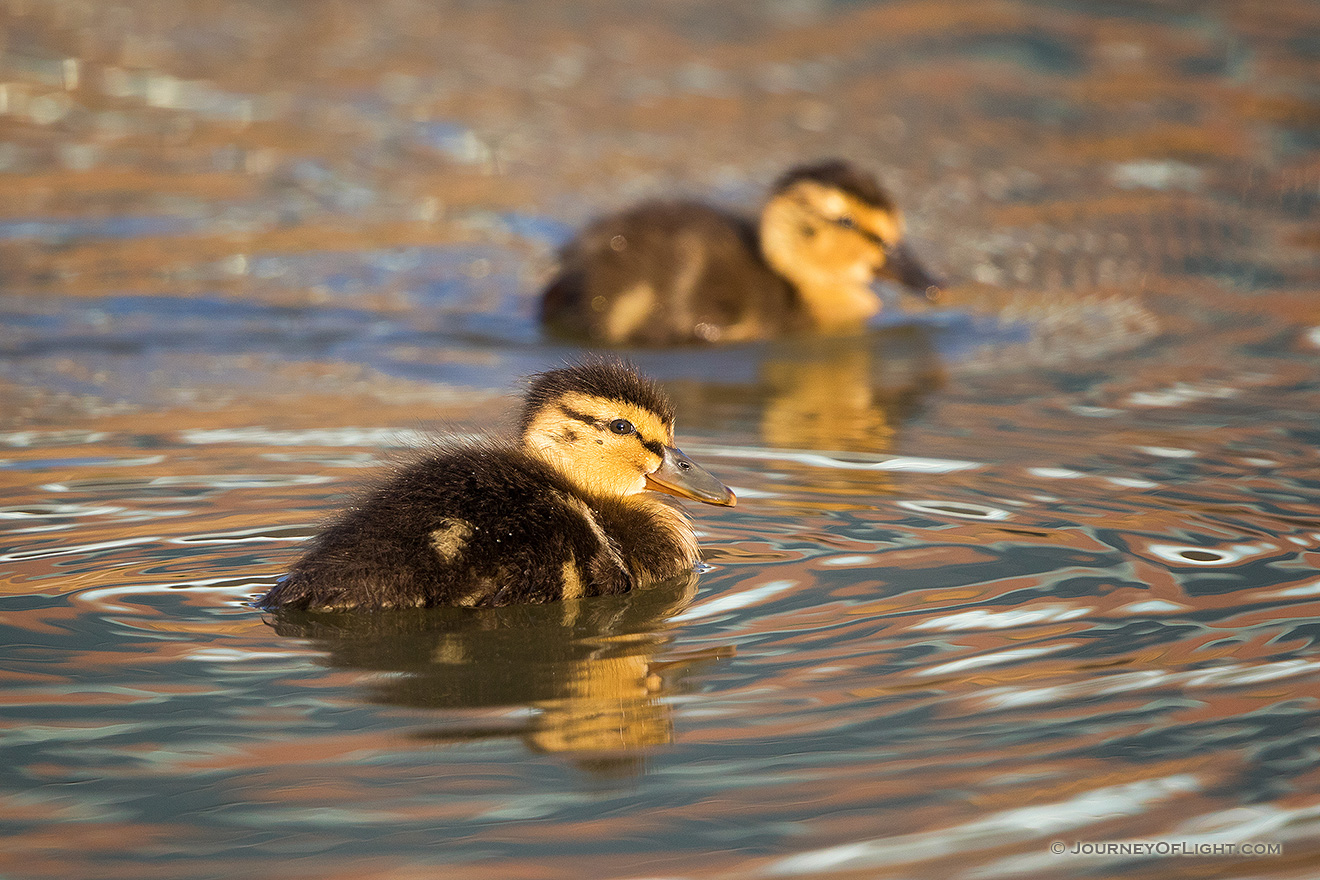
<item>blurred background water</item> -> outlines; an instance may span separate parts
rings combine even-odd
[[[762,2],[205,2],[9,0],[0,3],[0,821],[0,875],[16,878],[411,877],[1315,877],[1320,856],[1320,235],[1320,7],[1307,1],[805,0]],[[867,339],[630,353],[675,393],[681,443],[740,493],[736,511],[694,510],[710,567],[691,580],[632,597],[499,611],[273,620],[244,604],[275,581],[317,523],[378,465],[439,430],[493,431],[509,424],[515,378],[575,353],[537,333],[534,296],[566,234],[595,215],[650,195],[695,195],[752,212],[764,187],[789,165],[833,155],[875,170],[896,194],[923,255],[955,281],[939,309],[889,311]],[[1072,855],[1050,845],[1129,840],[1268,846],[1190,856]]]

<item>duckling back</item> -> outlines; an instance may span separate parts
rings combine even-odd
[[[405,469],[351,508],[317,537],[286,577],[260,601],[261,607],[327,610],[427,607],[440,605],[493,606],[622,593],[640,584],[670,577],[690,568],[696,557],[657,512],[642,505],[583,498],[549,467],[514,447],[485,446],[447,450]]]
[[[792,289],[762,258],[755,225],[745,219],[696,202],[655,202],[595,222],[560,252],[560,269],[543,294],[540,319],[552,332],[596,343],[658,345],[755,339],[797,328]]]

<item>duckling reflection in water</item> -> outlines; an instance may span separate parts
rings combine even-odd
[[[622,593],[690,571],[700,555],[695,535],[685,514],[648,490],[732,507],[734,494],[674,446],[672,405],[659,387],[620,362],[599,360],[534,376],[526,397],[518,443],[442,444],[434,454],[406,468],[346,512],[316,538],[288,575],[256,603],[265,609],[372,609],[445,605],[493,606]]]
[[[705,645],[676,651],[667,621],[687,607],[697,591],[698,575],[688,573],[624,595],[484,609],[446,608],[386,611],[370,614],[280,611],[273,623],[280,635],[312,640],[332,667],[389,673],[364,679],[369,701],[440,713],[410,735],[437,742],[463,742],[479,739],[517,737],[531,751],[563,755],[585,771],[610,777],[641,772],[647,750],[673,742],[672,704],[664,697],[685,691],[689,677],[702,668],[734,653],[732,645]],[[481,710],[510,707],[533,710],[495,716]]]
[[[881,300],[870,284],[879,277],[889,277],[914,292],[933,299],[941,282],[924,269],[904,243],[904,221],[899,209],[872,176],[843,161],[830,161],[789,170],[773,187],[757,223],[704,204],[692,202],[652,202],[596,221],[561,251],[559,271],[541,295],[541,320],[552,332],[596,343],[654,345],[755,340],[801,331],[856,332],[881,309]]]

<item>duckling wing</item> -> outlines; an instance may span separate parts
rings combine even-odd
[[[266,608],[361,609],[447,605],[490,606],[627,592],[634,581],[614,542],[551,471],[515,449],[478,448],[447,452],[407,468],[355,505],[318,536],[288,574],[260,603]]]
[[[785,281],[770,269],[761,255],[754,226],[744,219],[699,203],[650,203],[594,223],[560,253],[561,270],[542,293],[541,319],[553,332],[598,343],[655,345],[740,340],[762,337],[778,331],[789,315],[792,294]]]

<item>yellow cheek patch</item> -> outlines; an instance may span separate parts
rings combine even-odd
[[[646,474],[654,472],[662,463],[663,446],[672,444],[673,425],[652,411],[633,404],[574,392],[563,395],[536,416],[524,436],[529,450],[551,464],[575,484],[596,493],[615,496],[633,495],[644,491]],[[632,425],[633,431],[621,435],[609,427],[617,420],[624,420]]]
[[[556,408],[548,408],[537,415],[526,431],[526,436],[538,447],[572,444],[590,429]]]

